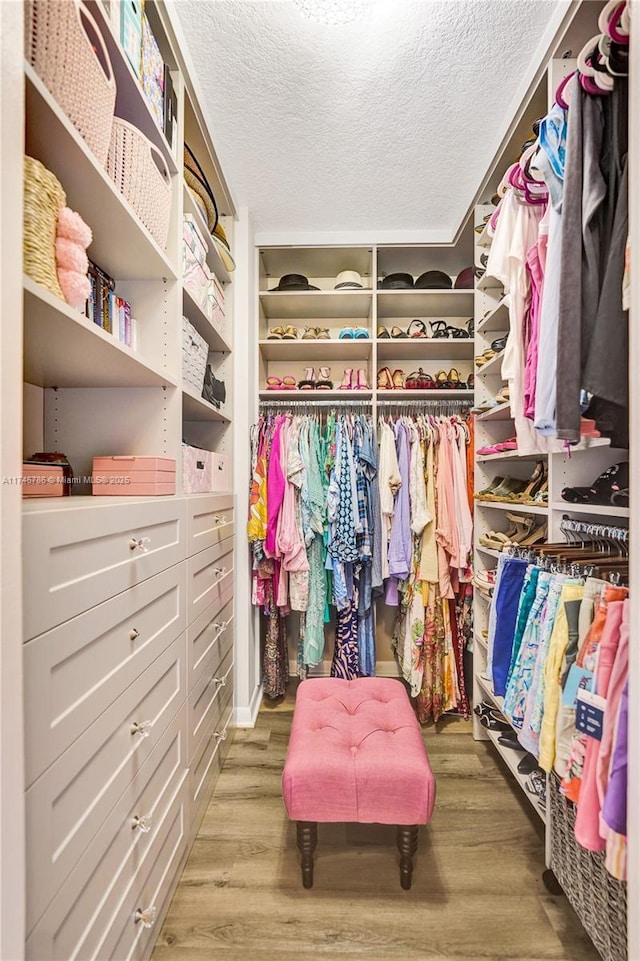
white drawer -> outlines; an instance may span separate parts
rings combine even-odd
[[[164,500],[136,502],[123,505],[70,508],[25,513],[23,517],[23,563],[25,592],[24,619],[24,638],[31,638],[176,564],[186,557],[186,508],[184,499],[169,498]]]
[[[187,556],[197,553],[216,544],[234,534],[234,495],[200,495],[187,498]]]
[[[222,706],[232,697],[233,679],[233,650],[229,649],[225,658],[220,662],[214,652],[208,669],[203,674],[188,696],[188,756],[190,764],[196,754],[198,747],[204,739],[208,739],[218,727]]]
[[[96,836],[93,842],[59,890],[27,942],[27,958],[42,961],[66,961],[71,958],[104,958],[103,946],[115,919],[118,933],[121,929],[123,900],[133,884],[139,866],[143,861],[177,796],[183,794],[188,773],[186,766],[186,708],[184,704]],[[133,827],[140,816],[149,819],[141,825],[145,830]]]
[[[131,890],[119,915],[117,933],[113,947],[110,938],[103,945],[109,951],[99,955],[96,961],[108,958],[112,961],[141,961],[148,957],[149,940],[157,938],[182,866],[188,845],[189,825],[189,811],[188,780],[186,782],[157,832],[148,856],[140,866]],[[147,913],[151,927],[145,927],[139,917],[143,912]],[[112,931],[116,935],[116,923]]]
[[[190,691],[194,683],[198,681],[203,670],[203,665],[208,664],[211,654],[216,650],[220,650],[228,635],[232,637],[234,628],[234,612],[233,585],[231,581],[225,589],[220,600],[221,604],[216,603],[207,608],[187,629],[187,664],[188,676],[187,687]],[[218,663],[224,655],[218,654]]]
[[[233,729],[231,725],[233,710],[233,705],[228,705],[223,714],[219,730],[224,737],[215,737],[206,742],[203,752],[190,768],[190,790],[191,812],[190,843],[194,840],[207,807],[218,776],[230,749],[233,737]]]
[[[186,664],[185,635],[180,635],[145,671],[34,783],[26,793],[27,865],[27,923],[30,930],[74,866],[87,849],[112,809],[149,755],[185,699]]]
[[[234,569],[233,539],[228,539],[187,559],[187,625],[191,624],[210,607],[216,604],[220,605],[235,578]]]
[[[152,662],[186,627],[186,564],[181,562],[27,643],[24,648],[26,740],[26,780],[30,785]]]

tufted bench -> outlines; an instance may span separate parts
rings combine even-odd
[[[403,889],[410,889],[414,855],[418,844],[418,826],[431,818],[435,797],[435,784],[418,725],[403,684],[397,680],[371,677],[348,681],[336,678],[307,679],[299,685],[283,778],[283,798],[289,818],[297,822],[297,843],[302,855],[302,878],[305,889],[313,885],[313,854],[317,841],[317,822],[349,822],[395,824],[400,855],[400,878]]]

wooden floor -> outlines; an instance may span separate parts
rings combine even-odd
[[[289,695],[281,705],[262,708],[255,730],[238,730],[155,948],[152,961],[357,961],[476,961],[599,961],[596,953],[565,898],[549,896],[540,879],[544,866],[542,825],[488,744],[472,741],[469,723],[454,718],[425,730],[424,737],[437,783],[436,807],[431,824],[422,829],[411,891],[400,889],[393,828],[381,826],[353,825],[320,825],[313,890],[302,889],[294,827],[286,818],[281,797],[281,778],[291,722],[293,697]]]

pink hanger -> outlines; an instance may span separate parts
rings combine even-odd
[[[579,78],[580,83],[584,91],[589,94],[599,96],[606,96],[610,91],[606,91],[600,88],[591,77],[580,73]]]
[[[608,20],[606,31],[614,42],[624,45],[629,45],[629,35],[617,29],[621,26],[622,15],[625,10],[626,4],[626,0],[623,1],[616,9]]]
[[[566,110],[569,109],[569,103],[564,98],[563,94],[568,84],[575,75],[576,71],[574,70],[565,76],[558,86],[555,93],[555,101],[557,105]]]

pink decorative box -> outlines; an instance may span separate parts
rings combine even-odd
[[[209,288],[209,271],[204,269],[198,261],[190,247],[183,241],[183,280],[185,288],[189,291],[193,299],[200,307],[205,314],[209,317],[209,302],[208,298]]]
[[[219,282],[213,273],[210,273],[210,279],[208,295],[209,305],[209,314],[212,321],[217,327],[223,327],[225,320],[225,298],[224,289]]]
[[[183,240],[188,246],[198,262],[204,267],[206,266],[207,245],[192,215],[185,213],[183,221]]]
[[[206,493],[212,491],[212,455],[210,451],[183,444],[182,451],[182,487],[183,493]]]
[[[162,457],[123,455],[96,457],[93,460],[92,494],[103,496],[110,495],[123,496],[172,495],[176,490],[176,459]]]
[[[212,466],[211,470],[212,476],[212,482],[211,491],[215,493],[223,493],[231,491],[230,472],[230,465],[229,458],[225,455],[212,452],[211,456],[212,462]]]
[[[22,474],[22,497],[62,497],[65,491],[63,467],[49,464],[42,464],[24,463]]]

